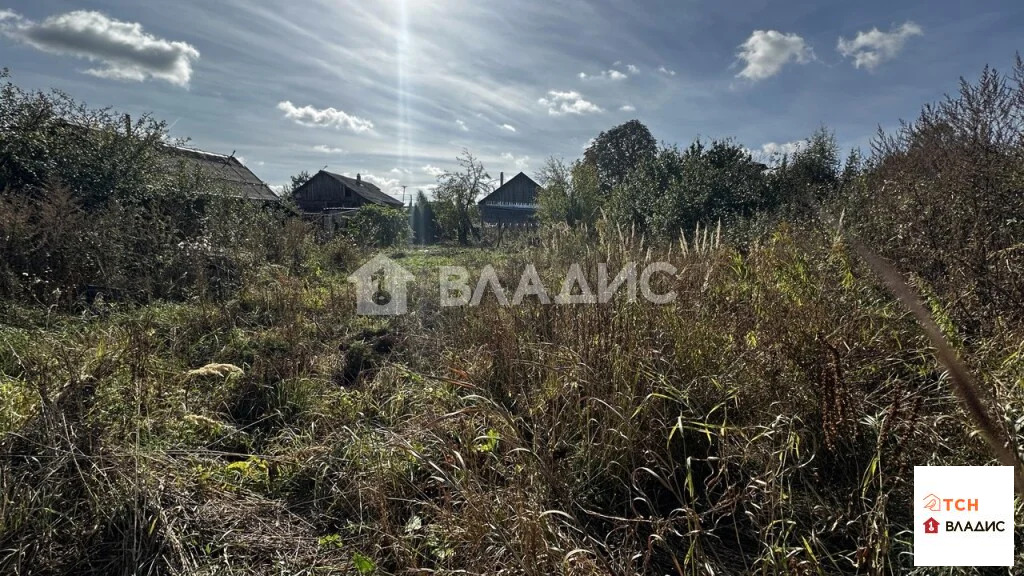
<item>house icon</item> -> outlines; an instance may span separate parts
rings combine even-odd
[[[925,530],[925,534],[934,534],[938,533],[939,523],[936,519],[930,518],[924,522]]]
[[[383,255],[380,254],[365,263],[346,279],[356,285],[357,308],[355,312],[359,315],[399,315],[407,312],[407,283],[415,278],[414,276],[397,263]]]
[[[929,494],[923,498],[924,502],[924,508],[931,511],[936,512],[941,511],[940,498],[934,494]]]

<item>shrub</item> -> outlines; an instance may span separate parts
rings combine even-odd
[[[346,231],[356,242],[363,246],[386,247],[401,246],[407,244],[411,233],[408,216],[404,210],[373,204],[360,207],[355,215],[347,222]]]

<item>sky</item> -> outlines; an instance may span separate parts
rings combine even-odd
[[[0,66],[9,67],[14,83],[29,89],[59,88],[93,107],[110,107],[136,116],[147,113],[168,122],[170,136],[190,139],[189,146],[238,157],[263,180],[277,187],[302,170],[359,174],[401,199],[431,188],[440,172],[456,169],[456,156],[467,149],[483,162],[491,176],[535,173],[549,156],[576,159],[599,132],[635,118],[645,123],[660,142],[685,146],[697,138],[734,138],[760,156],[791,150],[822,125],[831,129],[842,148],[867,147],[878,128],[891,129],[919,114],[921,106],[957,89],[959,78],[975,79],[985,64],[1009,71],[1024,32],[1024,4],[1018,0],[820,2],[637,0],[502,0],[297,0],[289,2],[217,0],[136,1],[0,0]]]

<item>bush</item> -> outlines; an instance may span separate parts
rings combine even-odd
[[[893,134],[878,133],[862,184],[850,193],[849,204],[854,230],[872,246],[894,261],[899,269],[915,273],[954,306],[954,315],[969,328],[982,329],[1000,316],[1018,321],[1024,317],[1024,282],[1020,273],[1024,260],[1024,160],[1024,62],[1018,56],[1013,73],[1008,76],[986,67],[977,83],[961,82],[960,92],[935,105],[925,107],[917,120],[906,123]]]
[[[346,226],[347,233],[358,243],[363,246],[386,247],[401,246],[408,243],[411,232],[408,217],[404,210],[373,204],[360,207],[355,215],[349,220]]]
[[[161,150],[166,134],[164,123],[145,117],[134,122],[109,110],[90,110],[60,92],[28,93],[7,82],[0,90],[0,248],[5,257],[0,261],[0,295],[47,304],[72,305],[84,290],[91,298],[97,292],[139,302],[157,298],[224,297],[234,291],[242,276],[267,261],[295,267],[301,260],[306,228],[295,223],[282,234],[281,216],[248,201],[229,198],[224,185],[202,170],[169,163]]]

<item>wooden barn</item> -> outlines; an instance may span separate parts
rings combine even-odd
[[[363,205],[374,204],[400,208],[404,206],[403,202],[383,192],[376,186],[362,179],[360,173],[353,178],[321,170],[292,192],[293,198],[298,208],[306,218],[319,221],[325,230],[333,230],[343,225],[345,219]]]
[[[503,173],[499,187],[478,202],[481,218],[484,223],[499,226],[532,224],[536,219],[539,185],[524,173],[520,172],[505,183]]]
[[[362,180],[359,174],[352,178],[321,170],[293,192],[293,197],[296,204],[303,213],[319,213],[333,210],[358,208],[367,204],[376,204],[400,208],[404,203],[379,190],[377,186]]]
[[[216,182],[224,185],[224,189],[230,197],[241,198],[263,203],[279,203],[281,199],[261,180],[235,157],[212,153],[190,148],[166,145],[162,145],[161,150],[165,162],[170,169],[180,168],[200,170]]]

